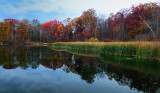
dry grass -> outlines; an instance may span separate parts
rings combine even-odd
[[[136,45],[142,47],[147,46],[152,47],[156,47],[160,46],[160,42],[156,41],[158,42],[142,42],[138,41],[140,42],[58,42],[56,43],[67,44],[74,44],[87,45],[99,45],[97,46],[106,45]]]

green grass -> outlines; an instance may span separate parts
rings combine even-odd
[[[66,43],[62,42],[57,42],[59,43],[54,43],[50,46],[55,49],[66,49],[66,51],[72,51],[72,52],[76,51],[78,54],[78,52],[82,54],[82,53],[87,54],[108,55],[115,55],[129,57],[134,57],[138,59],[144,59],[155,60],[159,60],[160,62],[160,43],[158,42],[111,42],[107,43],[101,42],[70,42]]]
[[[134,45],[104,45],[99,49],[101,49],[101,53],[104,54],[116,55],[125,56],[133,56],[137,53],[136,52],[137,47]]]

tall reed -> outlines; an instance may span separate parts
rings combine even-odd
[[[114,55],[125,56],[134,57],[140,59],[145,59],[156,60],[160,60],[160,43],[158,42],[106,42],[108,43],[104,42],[60,42],[56,43],[53,43],[52,46],[54,48],[73,49],[78,51],[83,50],[84,52],[95,51],[93,52],[98,54],[97,55],[101,54],[106,55]]]

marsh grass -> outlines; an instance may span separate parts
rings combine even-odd
[[[158,60],[160,60],[160,43],[158,42],[57,42],[59,43],[54,43],[53,42],[52,47],[56,49],[56,48],[67,49],[69,51],[74,51],[83,53],[87,54],[91,53],[99,55],[101,54],[106,55],[104,54],[111,55],[117,55],[121,56],[134,57],[140,59]]]
[[[101,55],[100,57],[102,61],[103,62],[107,63],[107,64],[115,66],[118,68],[124,68],[128,70],[132,70],[142,72],[144,72],[150,75],[151,75],[151,73],[157,76],[158,75],[160,74],[159,69],[160,71],[159,65],[160,67],[160,63],[158,61],[154,61],[145,59],[141,59],[131,58],[118,56],[112,55]]]

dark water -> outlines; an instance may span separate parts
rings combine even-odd
[[[151,62],[138,60],[134,59],[126,58],[111,56],[103,55],[95,57],[93,56],[81,55],[73,54],[66,52],[55,51],[50,48],[46,47],[9,47],[0,47],[0,93],[137,93],[141,92],[152,93],[160,93],[160,64],[155,62]]]

